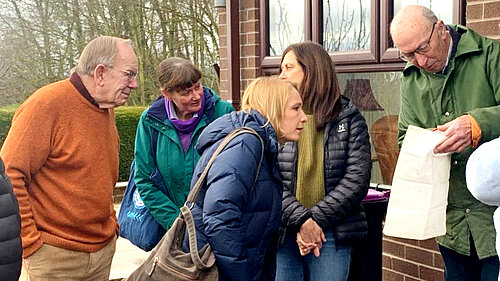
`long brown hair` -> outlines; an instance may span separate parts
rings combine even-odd
[[[327,52],[322,46],[313,42],[307,41],[305,42],[293,44],[288,46],[283,53],[281,63],[286,54],[291,51],[295,54],[296,58],[304,73],[304,77],[299,89],[303,102],[304,108],[313,114],[316,127],[319,130],[323,129],[326,124],[337,116],[340,110],[340,105],[337,104],[340,96],[341,95],[334,64]]]

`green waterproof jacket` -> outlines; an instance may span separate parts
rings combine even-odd
[[[199,135],[208,124],[219,117],[235,110],[230,104],[220,99],[211,89],[204,87],[203,99],[205,104],[202,118],[191,136],[189,147],[185,154],[176,130],[168,119],[163,98],[161,97],[142,113],[137,130],[135,144],[135,183],[142,200],[152,215],[165,229],[169,229],[178,215],[179,209],[184,203],[190,189],[192,174],[200,156],[195,148]],[[164,180],[168,194],[163,193],[150,181],[150,176],[155,166],[151,151],[151,140],[152,130],[158,130],[157,151],[156,157],[158,168]]]
[[[424,71],[410,64],[404,69],[401,84],[401,105],[398,125],[399,129],[399,140],[401,144],[409,125],[415,125],[424,128],[432,128],[450,121],[464,114],[471,114],[477,121],[482,131],[481,143],[491,140],[500,136],[500,72],[500,42],[483,37],[470,29],[459,25],[454,25],[450,27],[461,34],[455,57],[450,60],[448,70],[446,74],[439,73],[435,74]],[[495,246],[495,232],[492,216],[496,207],[486,205],[476,200],[466,188],[465,171],[466,162],[473,149],[469,147],[461,153],[452,154],[446,222],[446,235],[437,238],[438,243],[443,246],[465,255],[470,255],[470,233],[477,249],[477,254],[480,259],[496,255]]]

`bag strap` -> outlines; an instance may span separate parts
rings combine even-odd
[[[260,141],[261,145],[261,157],[257,169],[256,174],[253,185],[255,184],[259,175],[261,165],[262,165],[264,150],[264,144],[262,139],[258,133],[254,129],[247,127],[240,127],[237,128],[227,135],[219,145],[209,160],[205,168],[195,184],[188,195],[186,201],[184,205],[191,209],[198,194],[205,180],[209,170],[216,158],[229,142],[237,136],[242,134],[249,133],[257,136]]]
[[[200,257],[197,245],[196,231],[193,217],[190,209],[194,206],[194,201],[198,195],[199,191],[205,180],[209,170],[216,158],[229,142],[237,136],[245,133],[249,133],[257,136],[261,144],[261,157],[256,172],[256,174],[252,188],[254,187],[259,175],[263,160],[264,154],[264,143],[261,137],[254,129],[247,127],[241,127],[234,130],[223,139],[211,157],[201,175],[190,192],[184,205],[180,209],[180,216],[184,217],[185,224],[188,232],[190,252],[193,262],[199,269],[210,267],[214,264],[215,260],[213,259],[208,259],[207,263],[204,263]]]

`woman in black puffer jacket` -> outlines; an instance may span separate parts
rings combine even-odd
[[[22,258],[22,248],[20,235],[21,227],[18,204],[15,196],[13,193],[11,184],[4,171],[4,164],[0,158],[0,280],[7,281],[11,281],[18,280],[20,275]]]
[[[325,280],[342,281],[347,280],[351,258],[352,243],[367,235],[367,222],[361,203],[368,191],[371,166],[371,157],[368,130],[364,117],[350,100],[341,96],[334,66],[327,52],[319,45],[310,41],[291,45],[284,51],[281,64],[280,78],[290,81],[298,85],[308,119],[298,143],[287,143],[279,153],[279,165],[284,184],[284,190],[282,206],[281,237],[282,245],[277,254],[277,280],[302,281],[306,275],[308,280],[318,281]]]

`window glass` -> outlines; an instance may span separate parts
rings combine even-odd
[[[304,9],[305,5],[304,0],[269,0],[269,55],[274,56],[280,56],[287,46],[291,44],[303,41],[305,32],[304,25],[305,20],[304,15]]]
[[[338,74],[339,85],[343,95],[349,97],[362,113],[366,120],[370,134],[370,140],[372,147],[372,175],[371,182],[376,183],[391,184],[399,149],[397,143],[397,118],[399,114],[400,100],[400,84],[401,72],[379,72],[375,73],[344,73]]]
[[[453,21],[453,8],[457,1],[449,0],[394,0],[394,14],[398,12],[404,6],[413,4],[418,5],[424,6],[430,9],[434,12],[436,16],[446,24],[451,24]]]
[[[407,5],[419,5],[424,6],[432,10],[438,19],[442,20],[446,24],[453,24],[453,14],[454,6],[456,5],[456,1],[452,0],[397,0],[393,0],[393,8],[394,13],[393,16],[403,7]],[[395,47],[394,43],[391,38],[390,43],[390,47]]]
[[[323,0],[323,45],[327,51],[332,52],[337,51],[366,50],[370,48],[371,24],[371,0],[361,0],[357,1],[349,0]]]

